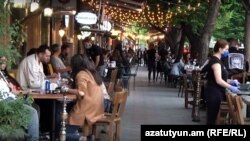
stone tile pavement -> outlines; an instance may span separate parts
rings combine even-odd
[[[135,90],[133,90],[133,82],[131,78],[130,83],[130,90],[122,120],[121,133],[121,141],[140,141],[140,126],[143,124],[147,124],[170,125],[204,125],[206,121],[205,120],[205,111],[200,112],[201,122],[192,122],[191,113],[191,105],[189,109],[184,108],[184,97],[178,97],[178,88],[171,88],[167,87],[164,83],[157,82],[149,84],[147,80],[147,71],[146,67],[139,67],[139,69],[136,78]]]

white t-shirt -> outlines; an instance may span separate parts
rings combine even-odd
[[[0,78],[0,102],[2,100],[9,99],[7,98],[12,99],[16,99],[16,95],[11,92],[10,91],[9,87],[8,86],[4,80]]]
[[[104,83],[102,83],[101,86],[102,93],[104,97],[104,99],[110,99],[110,97],[108,93]]]
[[[57,69],[65,69],[66,67],[60,58],[56,56],[52,56],[51,58],[51,62],[54,68]],[[69,78],[70,76],[68,72],[63,72],[62,74],[61,72],[61,77],[64,78]]]

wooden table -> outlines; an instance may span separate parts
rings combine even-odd
[[[33,93],[29,93],[28,96],[31,96],[33,99],[38,100],[52,100],[52,128],[51,141],[54,141],[55,139],[55,128],[56,120],[55,122],[56,108],[56,101],[61,101],[63,105],[64,100],[64,96],[66,96],[66,102],[68,102],[76,99],[76,95],[72,94],[43,94],[36,92],[31,92]],[[66,113],[61,113],[64,114]]]
[[[76,99],[76,95],[72,94],[42,94],[33,92],[29,94],[28,95],[35,99],[43,99],[58,100],[62,100],[63,98],[63,96],[67,96],[67,100],[72,100]]]
[[[240,95],[250,95],[250,91],[241,91],[237,94]]]
[[[246,117],[250,117],[250,91],[239,91],[241,92],[237,94],[239,95],[243,98],[242,99],[247,106],[246,107]]]
[[[242,96],[242,100],[248,105],[250,105],[250,96]]]

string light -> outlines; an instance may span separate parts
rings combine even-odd
[[[162,4],[161,6],[159,3],[155,5],[155,9],[153,7],[154,5],[144,5],[144,6],[141,12],[137,11],[133,11],[128,9],[124,9],[119,7],[120,6],[119,4],[113,5],[110,4],[108,0],[104,2],[105,12],[105,13],[110,19],[111,20],[122,25],[134,25],[135,22],[139,25],[144,27],[149,26],[148,23],[147,19],[148,19],[153,23],[157,24],[157,26],[162,27],[166,26],[167,25],[171,25],[171,24],[176,16],[185,16],[193,12],[197,11],[197,10],[200,6],[201,5],[200,0],[197,0],[197,4],[189,4],[187,5],[182,3],[182,0],[178,0],[176,4],[176,2],[168,2],[161,0],[158,1],[163,2],[167,4],[172,7],[171,5],[175,5],[176,8],[161,9]],[[87,0],[82,0],[85,2],[90,6],[94,12],[97,12],[99,7],[99,1]],[[127,5],[125,2],[123,5]]]

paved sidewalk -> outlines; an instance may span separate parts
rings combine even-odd
[[[140,141],[140,125],[145,124],[173,125],[190,125],[205,124],[205,112],[203,111],[200,112],[201,122],[192,122],[191,113],[191,105],[189,109],[184,108],[184,97],[178,97],[178,88],[169,88],[163,83],[157,82],[148,84],[147,77],[147,71],[145,67],[140,67],[137,74],[136,81],[135,90],[133,90],[133,82],[134,81],[130,80],[130,94],[128,97],[124,114],[123,114],[121,130],[121,141]]]

